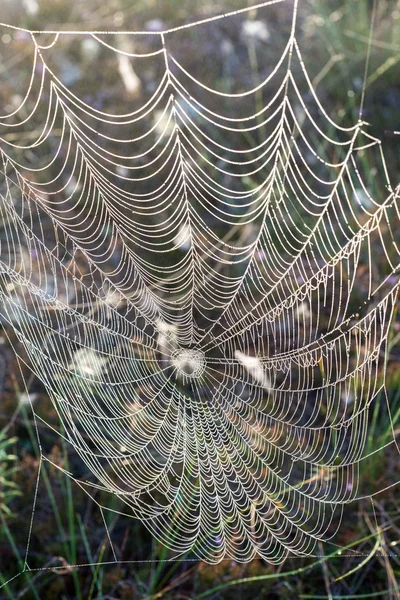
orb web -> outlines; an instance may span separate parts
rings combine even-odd
[[[15,335],[15,352],[45,386],[62,424],[65,440],[94,477],[84,481],[70,473],[89,496],[96,491],[118,498],[124,508],[119,511],[141,520],[157,539],[179,556],[190,551],[210,563],[229,557],[246,562],[258,555],[278,564],[288,555],[311,555],[318,541],[333,538],[345,506],[360,497],[359,474],[373,453],[367,443],[370,408],[378,400],[391,412],[385,389],[386,350],[398,294],[399,242],[399,188],[392,187],[380,140],[371,135],[362,117],[351,127],[342,126],[324,109],[312,85],[296,35],[297,3],[283,53],[264,79],[251,88],[233,92],[197,79],[169,46],[185,28],[151,33],[152,45],[147,52],[135,50],[141,32],[85,32],[88,39],[110,56],[131,95],[149,65],[159,74],[158,83],[141,106],[130,111],[103,110],[73,91],[57,71],[64,36],[79,40],[78,32],[31,32],[32,66],[26,93],[14,111],[4,110],[0,122],[1,186],[1,317]],[[374,196],[363,156],[370,154],[385,184]],[[376,274],[373,257],[379,252],[386,269]],[[248,111],[249,99],[262,98],[255,111]]]
[[[171,363],[176,369],[178,375],[184,379],[187,378],[197,378],[201,376],[206,367],[205,357],[203,352],[199,350],[187,348],[176,350],[171,353]]]

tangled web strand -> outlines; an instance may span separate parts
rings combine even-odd
[[[344,506],[359,497],[358,472],[368,464],[367,439],[370,408],[375,400],[385,398],[386,347],[398,291],[399,243],[399,192],[391,186],[380,142],[361,119],[351,127],[340,126],[326,113],[312,86],[296,39],[296,3],[292,29],[282,54],[266,78],[251,89],[230,94],[196,79],[168,48],[171,37],[181,35],[179,29],[152,33],[152,48],[146,53],[132,52],[128,42],[141,38],[132,34],[87,33],[87,37],[115,60],[120,72],[134,86],[134,72],[153,64],[161,75],[149,99],[138,110],[118,114],[102,111],[72,91],[52,65],[65,32],[45,36],[31,31],[32,69],[26,95],[17,109],[0,117],[1,193],[1,318],[15,331],[15,352],[44,384],[60,419],[66,440],[94,476],[88,481],[68,473],[89,496],[101,492],[101,508],[108,511],[107,497],[119,497],[125,513],[141,520],[154,536],[178,556],[191,550],[197,557],[213,563],[227,557],[246,562],[257,555],[276,563],[291,555],[312,555],[316,542],[334,537]],[[385,180],[385,195],[374,197],[367,185],[362,158],[369,152]],[[377,278],[371,254],[380,252],[386,268]],[[253,114],[243,113],[260,96],[264,101]],[[36,131],[38,136],[26,143],[25,131]],[[354,289],[362,265],[364,276]]]

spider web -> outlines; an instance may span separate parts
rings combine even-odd
[[[17,109],[1,116],[1,317],[15,332],[11,341],[22,365],[27,365],[45,386],[62,425],[62,436],[94,477],[86,480],[64,470],[89,496],[116,497],[126,506],[122,513],[138,519],[178,557],[189,552],[210,563],[229,557],[246,562],[258,555],[275,564],[287,557],[313,554],[317,541],[334,538],[345,506],[366,494],[358,489],[359,474],[373,454],[367,445],[371,405],[382,401],[391,417],[385,386],[388,335],[397,300],[399,256],[399,191],[391,186],[380,141],[371,135],[361,117],[351,128],[338,125],[323,108],[313,88],[296,37],[297,6],[295,2],[291,30],[280,58],[266,78],[252,88],[232,93],[197,80],[169,49],[170,40],[192,25],[159,32],[29,32],[34,56],[27,92]],[[159,82],[147,101],[136,111],[122,113],[99,110],[70,90],[51,65],[61,36],[83,34],[114,56],[121,74],[134,92],[136,70],[140,75],[150,65],[158,65]],[[369,153],[385,183],[377,197],[370,192],[364,158]],[[135,39],[152,34],[154,50],[144,53],[127,50],[126,39]],[[376,274],[373,255],[382,255],[386,267]],[[39,129],[38,135],[27,144],[24,134]],[[256,110],[248,114],[249,99],[255,99]],[[41,462],[54,464],[41,448]],[[50,426],[31,404],[36,419]],[[117,511],[104,501],[100,510]]]

